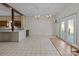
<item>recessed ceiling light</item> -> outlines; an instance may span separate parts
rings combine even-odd
[[[53,15],[46,15],[47,18],[51,17]]]
[[[35,15],[35,18],[39,18],[40,16],[41,15],[37,15],[36,17]]]
[[[40,16],[41,15],[38,15],[38,19]]]

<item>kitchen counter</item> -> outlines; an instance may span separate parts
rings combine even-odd
[[[26,38],[26,30],[14,30],[13,32],[10,30],[0,30],[0,42],[18,42]]]
[[[13,30],[15,31],[9,30],[0,30],[0,32],[15,32],[24,31],[22,30]]]

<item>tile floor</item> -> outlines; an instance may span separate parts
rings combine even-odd
[[[17,43],[18,42],[0,42],[0,56],[60,56],[60,55],[54,46],[49,39],[51,37],[49,36],[29,36],[29,37]]]

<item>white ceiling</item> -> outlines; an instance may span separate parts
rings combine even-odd
[[[0,5],[0,16],[12,15],[11,14],[11,13],[10,9],[6,7],[1,4]]]
[[[11,6],[14,7],[14,8],[22,13],[27,16],[31,16],[42,15],[52,14],[53,15],[57,14],[60,10],[64,9],[68,4],[64,3],[7,3]]]
[[[0,16],[11,16],[11,9],[7,7],[3,6],[5,5],[0,4]],[[15,16],[18,15],[20,15],[15,12],[14,14]]]
[[[44,15],[49,15],[47,14],[55,15],[67,6],[69,4],[63,3],[8,3],[8,4],[23,14],[27,16],[31,16]],[[11,11],[10,8],[8,8],[0,4],[0,16],[1,16],[5,15],[3,16],[10,15],[11,15]]]

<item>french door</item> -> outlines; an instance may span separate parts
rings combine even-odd
[[[66,27],[67,33],[67,40],[72,43],[76,43],[76,15],[73,15],[67,18],[67,29]]]
[[[60,23],[60,37],[63,39],[67,40],[67,41],[72,43],[76,43],[76,15],[72,15],[72,16],[67,17],[62,21]]]
[[[66,33],[65,25],[65,21],[62,21],[60,24],[60,37],[63,39],[65,39]]]

